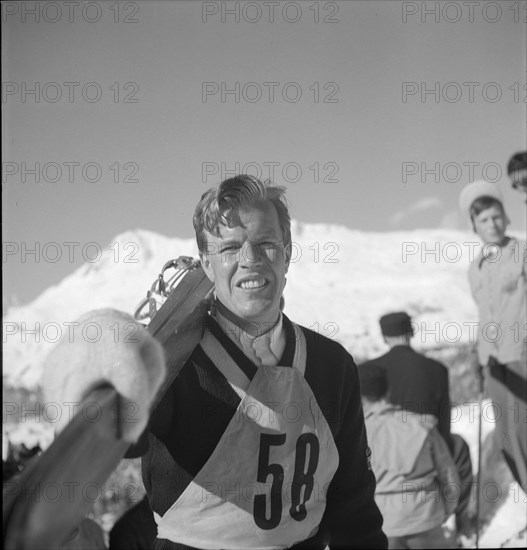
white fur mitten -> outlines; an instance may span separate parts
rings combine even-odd
[[[78,404],[96,387],[106,383],[111,384],[122,397],[120,430],[123,438],[131,443],[136,442],[148,423],[150,406],[165,376],[166,370],[162,345],[128,314],[112,309],[94,310],[83,316],[53,349],[45,360],[44,367],[43,389],[46,402],[54,402],[62,412],[55,431],[60,432],[71,419],[72,403]]]

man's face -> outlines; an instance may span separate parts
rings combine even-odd
[[[481,212],[473,219],[475,231],[485,243],[490,243],[501,244],[504,240],[507,221],[503,211],[498,205],[494,205],[489,208]]]
[[[216,295],[221,305],[229,311],[220,310],[234,322],[243,328],[250,323],[260,324],[260,329],[264,331],[276,322],[279,312],[280,298],[284,290],[290,257],[290,247],[284,249],[283,238],[276,209],[270,201],[240,208],[233,215],[236,224],[232,227],[220,225],[220,238],[206,232],[207,247],[201,257],[203,267],[208,277],[215,285]]]
[[[513,187],[518,190],[522,192],[527,192],[527,168],[522,168],[524,169],[517,170],[511,173],[510,176],[512,183]]]

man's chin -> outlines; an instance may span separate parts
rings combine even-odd
[[[507,239],[505,235],[501,236],[497,236],[489,237],[485,242],[486,245],[491,246],[501,246],[505,243]]]
[[[258,324],[267,323],[271,322],[270,320],[272,316],[271,312],[267,311],[250,311],[248,312],[244,312],[241,318],[245,323]]]

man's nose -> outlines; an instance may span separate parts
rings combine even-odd
[[[262,262],[262,252],[259,246],[255,243],[246,243],[242,248],[242,254],[240,259],[240,263],[245,264],[257,264]]]

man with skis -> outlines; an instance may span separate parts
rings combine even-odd
[[[98,370],[89,377],[110,382],[129,404],[134,405],[134,423],[122,421],[122,436],[135,443],[127,456],[142,455],[143,478],[157,527],[156,550],[199,548],[334,548],[385,548],[388,542],[382,530],[382,517],[374,501],[375,479],[370,467],[357,370],[352,358],[341,345],[290,321],[279,309],[291,255],[290,220],[283,189],[244,174],[227,180],[203,194],[194,214],[194,226],[203,269],[216,288],[213,306],[203,325],[202,339],[150,417],[147,411],[162,381],[165,363],[170,369],[170,353],[164,359],[154,339],[139,325],[133,325],[137,330],[136,346],[108,337],[98,349],[96,361],[81,345],[76,353],[77,377],[69,377],[61,399],[79,394],[78,384],[86,386],[82,379],[83,352],[90,355],[89,368]],[[96,312],[88,319],[115,332],[115,327],[134,322],[121,313],[108,310]],[[72,355],[62,354],[64,364]]]

